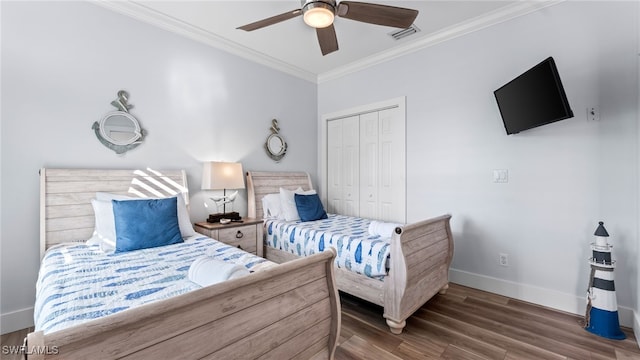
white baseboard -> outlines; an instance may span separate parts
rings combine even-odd
[[[585,297],[581,297],[571,294],[529,285],[486,276],[455,269],[450,269],[449,276],[449,280],[454,283],[486,291],[555,309],[583,316],[586,311],[586,292]],[[625,327],[634,328],[634,324],[639,320],[635,318],[633,309],[618,306],[618,313],[620,325]]]
[[[0,333],[4,334],[23,329],[34,326],[34,319],[33,317],[34,309],[35,308],[31,307],[7,313],[0,314]]]

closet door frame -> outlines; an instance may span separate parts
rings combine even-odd
[[[327,114],[321,115],[319,127],[320,128],[319,155],[319,170],[320,178],[318,191],[325,208],[327,204],[328,163],[327,134],[328,122],[330,121],[354,116],[388,109],[397,108],[401,117],[405,123],[405,140],[406,138],[406,98],[405,96],[351,108]],[[406,155],[405,157],[405,200],[406,198]],[[405,219],[406,217],[406,200],[405,202]],[[406,140],[405,142],[405,156],[406,154]]]

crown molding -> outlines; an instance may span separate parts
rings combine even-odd
[[[305,80],[315,83],[320,83],[336,79],[364,69],[411,53],[478,30],[566,1],[560,0],[519,1],[511,5],[455,25],[412,42],[376,54],[320,74],[315,74],[228,40],[201,28],[162,13],[158,12],[139,3],[128,1],[98,0],[89,0],[94,4],[175,33],[257,63]]]
[[[318,83],[334,80],[344,76],[381,63],[394,59],[466,34],[522,16],[541,9],[547,7],[561,3],[567,0],[543,0],[539,1],[533,1],[519,2],[444,29],[431,35],[424,37],[420,39],[362,59],[318,75]]]
[[[311,82],[317,83],[317,75],[259,52],[253,50],[249,48],[230,41],[201,28],[197,27],[175,18],[149,8],[141,4],[128,1],[90,0],[90,2],[108,9],[161,28],[241,57],[256,63],[261,64]]]

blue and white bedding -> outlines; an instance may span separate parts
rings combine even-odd
[[[268,246],[300,256],[308,256],[321,251],[330,246],[334,247],[337,251],[335,262],[337,266],[369,277],[381,279],[387,274],[386,263],[390,253],[390,237],[369,234],[368,228],[372,220],[335,214],[329,214],[327,219],[303,222],[299,221],[287,221],[275,219],[265,219],[266,235],[265,241]]]
[[[251,271],[256,271],[274,264],[262,258],[204,236],[196,235],[182,243],[121,253],[103,253],[98,245],[87,245],[83,243],[62,245],[50,248],[43,258],[36,287],[36,299],[34,311],[35,329],[48,333],[154,301],[179,295],[200,288],[197,284],[189,281],[187,276],[190,265],[196,258],[207,255],[217,259],[243,265]]]

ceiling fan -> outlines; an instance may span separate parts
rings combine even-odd
[[[251,23],[237,28],[247,31],[253,31],[268,26],[302,15],[305,23],[316,29],[316,31],[322,54],[326,55],[339,49],[335,30],[333,23],[334,17],[338,16],[357,21],[379,25],[401,28],[407,28],[411,26],[418,14],[418,10],[362,2],[344,1],[338,2],[334,0],[301,0],[301,8]]]

